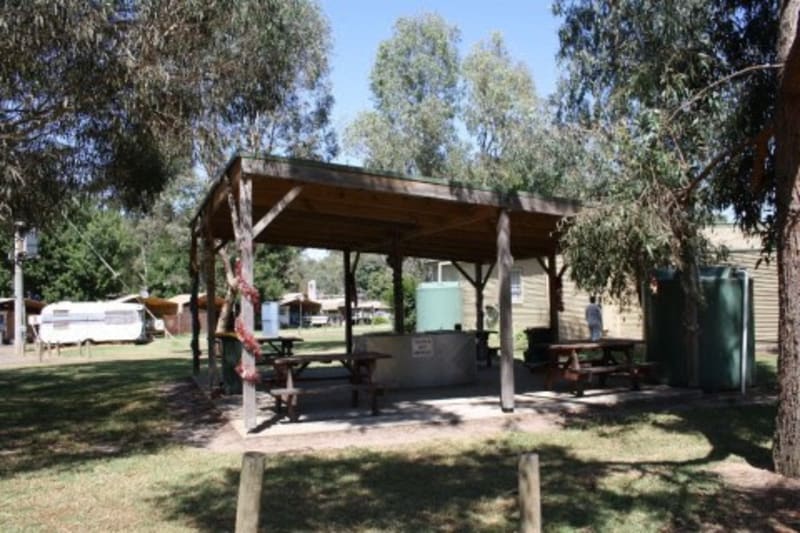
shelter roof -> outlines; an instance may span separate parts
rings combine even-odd
[[[42,308],[46,306],[46,302],[25,298],[24,303],[27,314],[39,314]],[[0,298],[0,310],[14,310],[15,299],[10,297]]]
[[[173,315],[177,313],[178,309],[178,304],[170,300],[151,296],[145,297],[135,294],[130,294],[118,298],[112,301],[123,303],[138,303],[142,304],[154,315],[158,317],[166,315]]]
[[[284,198],[293,198],[254,241],[264,243],[388,254],[398,253],[402,256],[487,263],[496,260],[496,222],[501,210],[509,212],[511,224],[511,254],[517,258],[543,256],[555,252],[557,244],[557,228],[560,220],[578,213],[579,203],[569,200],[544,198],[526,193],[491,191],[453,180],[414,179],[396,174],[371,171],[355,167],[293,159],[239,155],[232,159],[210,190],[195,218],[207,218],[214,238],[228,240],[234,239],[228,197],[229,189],[237,199],[242,178],[253,180],[252,216],[255,224]]]
[[[191,294],[180,294],[169,298],[169,301],[178,305],[182,311],[190,302],[191,298]],[[206,309],[207,298],[205,293],[198,293],[198,309],[202,310]],[[216,303],[215,307],[218,311],[224,305],[224,298],[218,296],[214,298]]]

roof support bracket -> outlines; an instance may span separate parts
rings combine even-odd
[[[289,190],[284,197],[279,200],[253,227],[253,239],[255,240],[278,215],[301,193],[303,187],[298,185]]]

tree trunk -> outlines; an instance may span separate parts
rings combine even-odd
[[[779,401],[773,450],[773,457],[776,472],[786,476],[800,478],[800,222],[797,218],[800,214],[800,40],[797,36],[800,0],[787,0],[782,3],[778,48],[778,58],[785,63],[781,75],[776,111],[776,154],[776,191],[778,244],[779,310],[779,352],[778,367]]]

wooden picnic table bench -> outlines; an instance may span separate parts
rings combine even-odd
[[[281,356],[289,356],[293,355],[294,344],[303,342],[303,338],[295,336],[277,336],[271,337],[259,336],[255,339],[263,349],[269,350],[264,355],[268,357]]]
[[[631,389],[639,390],[641,378],[650,371],[651,363],[634,363],[633,358],[633,352],[636,345],[643,341],[633,339],[602,339],[588,342],[582,341],[576,342],[552,343],[536,345],[546,350],[548,357],[545,383],[546,389],[552,389],[556,378],[561,378],[573,383],[573,392],[578,396],[582,396],[586,384],[591,380],[592,376],[598,376],[601,387],[605,385],[607,376],[612,375],[627,377],[630,381]],[[578,354],[585,351],[602,351],[602,357],[593,360],[581,361]],[[623,357],[622,362],[617,360],[614,353],[621,353]]]
[[[377,361],[381,359],[389,359],[391,355],[374,352],[359,352],[350,354],[342,353],[300,355],[273,358],[268,361],[273,366],[274,372],[269,393],[276,398],[276,411],[281,414],[283,402],[287,407],[287,413],[291,421],[296,422],[299,416],[298,409],[298,398],[303,395],[312,395],[350,391],[352,396],[352,406],[357,407],[360,392],[366,392],[370,394],[372,415],[378,414],[377,396],[383,395],[383,386],[372,381]],[[347,383],[311,383],[303,379],[303,373],[308,366],[315,362],[327,364],[337,362],[348,370]]]

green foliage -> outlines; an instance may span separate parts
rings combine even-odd
[[[380,44],[371,76],[371,87],[376,111],[363,113],[347,129],[346,136],[352,149],[362,155],[365,165],[369,167],[437,177],[446,173],[449,150],[456,144],[455,119],[459,97],[458,80],[459,61],[458,50],[459,32],[437,15],[426,14],[415,18],[401,18],[396,22],[392,38]]]
[[[356,286],[360,294],[364,294],[367,299],[374,299],[382,301],[390,305],[393,300],[392,275],[392,271],[386,261],[385,257],[369,254],[362,256],[356,272]]]
[[[213,170],[246,133],[251,149],[281,149],[292,155],[330,152],[333,138],[325,128],[331,103],[326,77],[329,30],[316,4],[303,0],[161,2],[153,0],[130,2],[103,1],[86,3],[57,0],[50,2],[4,2],[0,8],[0,204],[0,216],[42,226],[61,208],[64,200],[79,191],[102,194],[135,209],[147,206],[175,173],[200,160]],[[268,143],[260,133],[268,129],[273,134]]]
[[[42,297],[45,301],[52,302],[63,300],[101,300],[131,292],[137,292],[142,284],[135,271],[129,268],[140,252],[130,225],[118,212],[85,205],[76,206],[52,230],[40,236],[40,258],[25,262],[25,291]]]
[[[478,43],[461,64],[456,53],[459,37],[457,29],[447,25],[438,15],[423,15],[413,19],[398,19],[393,37],[380,45],[373,69],[371,86],[374,98],[374,110],[362,113],[347,129],[345,137],[349,151],[362,158],[365,166],[411,174],[453,179],[499,190],[526,190],[549,196],[579,196],[589,182],[583,169],[599,165],[592,143],[580,129],[555,124],[546,103],[537,98],[531,74],[523,64],[512,59],[500,33],[495,33],[486,41]],[[463,124],[466,135],[461,139],[454,124]]]
[[[296,264],[297,270],[296,276],[297,290],[305,290],[307,282],[311,280],[316,280],[318,294],[330,296],[342,295],[344,291],[344,281],[343,260],[342,253],[337,251],[330,251],[324,256],[318,259],[313,258],[300,255]]]
[[[682,187],[696,180],[697,186],[690,190],[699,209],[708,210],[732,205],[743,228],[770,236],[773,219],[774,185],[772,150],[757,136],[770,124],[774,111],[777,75],[775,68],[752,68],[776,63],[775,38],[777,32],[778,0],[755,2],[745,0],[662,2],[654,0],[626,0],[621,2],[580,0],[556,0],[553,11],[565,21],[560,30],[561,47],[560,56],[568,71],[561,88],[561,116],[615,133],[608,125],[635,124],[645,115],[656,121],[661,151],[672,159],[683,176]]]
[[[593,146],[609,163],[599,168],[602,178],[593,185],[589,206],[566,231],[563,245],[575,279],[586,290],[624,296],[628,287],[637,287],[653,267],[672,265],[691,271],[713,253],[699,231],[714,219],[714,209],[745,197],[743,182],[753,169],[749,150],[731,150],[765,126],[774,92],[775,73],[767,68],[722,84],[721,79],[757,63],[769,63],[774,56],[774,44],[761,32],[773,27],[777,14],[777,2],[721,1],[690,0],[685,2],[557,0],[553,11],[562,18],[560,55],[568,70],[560,92],[561,116],[594,132]],[[770,194],[763,190],[750,195],[749,205],[763,207]],[[745,224],[752,229],[765,221],[760,213]],[[728,193],[738,186],[740,197]]]
[[[416,290],[419,283],[418,279],[414,276],[410,275],[403,275],[402,282],[403,297],[404,319],[403,327],[405,332],[410,333],[415,331],[416,327]]]
[[[296,277],[296,267],[300,253],[297,248],[281,246],[257,245],[254,251],[254,285],[259,291],[263,300],[279,300],[287,292],[293,288]]]
[[[505,188],[518,188],[526,177],[524,173],[515,172],[510,163],[518,158],[530,146],[530,135],[535,134],[542,128],[536,119],[539,109],[533,81],[529,72],[522,63],[514,64],[500,34],[495,32],[489,41],[478,43],[463,63],[462,72],[466,87],[466,98],[463,113],[466,129],[476,140],[477,150],[472,167],[474,180],[483,185],[498,186]]]

